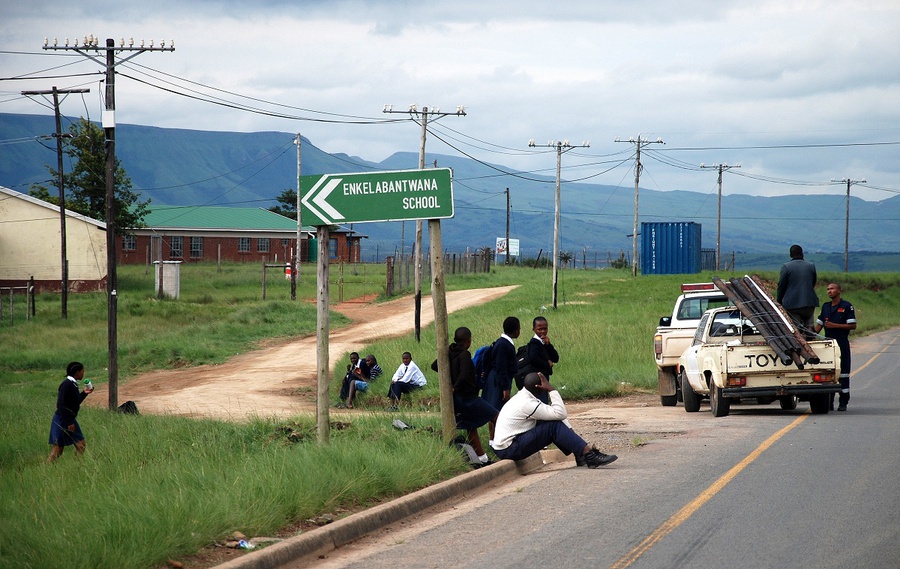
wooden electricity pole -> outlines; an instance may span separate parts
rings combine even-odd
[[[71,135],[63,135],[61,128],[61,120],[59,94],[68,94],[88,93],[90,89],[81,89],[61,90],[54,86],[48,91],[24,91],[20,94],[27,96],[52,94],[55,117],[56,130],[55,134],[57,154],[57,178],[60,214],[61,264],[61,317],[67,320],[67,304],[69,284],[68,279],[65,203],[62,139],[71,137]]]

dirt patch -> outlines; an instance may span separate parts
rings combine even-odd
[[[316,336],[312,335],[289,340],[263,342],[260,349],[236,356],[224,364],[155,371],[132,378],[119,387],[118,401],[134,400],[141,413],[162,414],[241,421],[257,417],[286,417],[315,412],[317,379],[316,362]],[[329,333],[329,358],[332,365],[346,353],[377,339],[404,335],[414,330],[414,304],[411,296],[384,303],[374,303],[367,299],[344,302],[333,309],[351,319],[351,324]],[[509,286],[447,292],[447,311],[451,312],[485,303],[503,296],[516,287]],[[433,309],[430,297],[422,297],[421,325],[425,326],[433,321]],[[100,385],[88,401],[95,406],[104,406],[108,399],[108,385]]]

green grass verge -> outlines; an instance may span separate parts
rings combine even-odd
[[[94,382],[106,381],[106,302],[104,293],[70,295],[68,320],[60,320],[59,296],[40,295],[35,320],[0,323],[0,539],[0,567],[149,567],[194,551],[237,530],[250,535],[267,534],[320,513],[353,508],[401,495],[467,470],[457,453],[440,443],[437,377],[428,367],[435,354],[433,326],[424,328],[419,345],[411,335],[357,347],[361,353],[376,353],[387,377],[397,368],[401,351],[410,351],[429,377],[429,385],[411,397],[405,409],[422,413],[402,419],[428,429],[398,432],[389,425],[393,416],[361,410],[332,430],[330,446],[316,444],[314,417],[281,421],[262,419],[243,424],[160,416],[127,416],[85,407],[79,417],[89,443],[85,455],[77,460],[70,448],[54,466],[46,465],[48,431],[57,388],[68,360],[83,360]],[[681,280],[706,281],[711,275],[633,277],[621,271],[560,271],[558,309],[551,309],[550,271],[498,266],[488,274],[447,276],[449,290],[515,284],[520,287],[500,300],[450,315],[450,330],[463,325],[473,329],[476,347],[497,338],[504,316],[517,315],[524,325],[519,345],[529,338],[531,318],[541,313],[550,320],[550,336],[562,354],[552,380],[568,399],[609,396],[632,389],[655,389],[656,375],[651,355],[653,331],[660,316],[669,313]],[[304,267],[298,302],[289,301],[289,284],[282,277],[269,279],[266,301],[261,300],[261,268],[253,265],[183,265],[180,301],[152,299],[153,279],[142,267],[119,267],[119,360],[121,381],[149,369],[222,362],[268,338],[310,334],[315,330],[314,268]],[[900,313],[900,274],[821,274],[820,298],[829,279],[839,279],[861,322],[857,335],[894,326]],[[332,271],[331,298],[379,294],[383,289],[383,266],[358,266],[340,276]],[[381,380],[360,401],[364,408],[381,406],[387,381]],[[346,360],[332,361],[334,401]],[[333,313],[333,328],[347,321]],[[777,279],[777,273],[762,273],[762,278]]]

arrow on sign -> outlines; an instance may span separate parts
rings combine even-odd
[[[334,222],[345,219],[343,215],[326,201],[329,196],[342,180],[341,178],[335,178],[329,179],[328,176],[323,176],[310,190],[302,199],[302,203],[318,217],[323,220]],[[321,211],[312,206],[313,203],[323,210]],[[325,187],[319,188],[323,183],[325,183]],[[328,215],[323,215],[323,211]]]

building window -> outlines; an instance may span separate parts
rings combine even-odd
[[[250,253],[250,247],[251,239],[248,237],[240,237],[238,245],[238,253]]]
[[[179,258],[183,257],[183,237],[179,236],[172,236],[171,239],[171,257]]]
[[[329,245],[328,250],[329,258],[338,258],[338,242],[337,238],[331,237],[333,238],[329,238]]]
[[[264,253],[268,253],[270,249],[270,239],[266,238],[260,238],[257,240],[258,246],[258,252]]]
[[[125,251],[136,251],[136,235],[122,235],[123,249]]]
[[[203,258],[203,237],[190,237],[190,254],[191,258]]]
[[[288,247],[290,242],[290,240],[288,239],[283,239],[285,238],[281,239],[281,246],[284,248]]]

